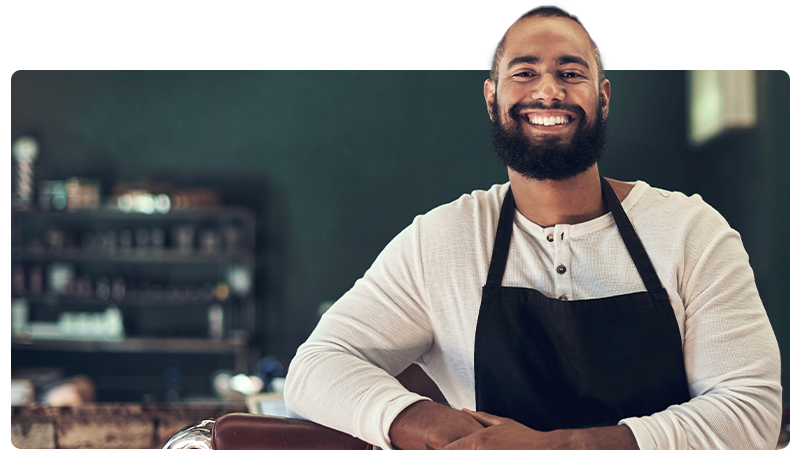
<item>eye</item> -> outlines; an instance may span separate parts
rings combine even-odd
[[[520,71],[513,74],[512,77],[524,78],[528,78],[532,77],[536,75],[533,71],[525,70],[521,71]]]
[[[583,74],[579,73],[580,72],[569,71],[565,71],[567,72],[562,72],[560,75],[562,78],[570,80],[575,79],[584,78]]]

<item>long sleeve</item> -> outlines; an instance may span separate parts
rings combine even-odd
[[[780,358],[776,340],[757,291],[752,270],[738,233],[729,228],[722,218],[712,214],[707,225],[692,221],[687,228],[683,269],[678,289],[685,309],[684,330],[684,360],[693,400],[647,417],[623,420],[633,431],[642,450],[659,449],[774,449],[777,443],[781,414]]]
[[[410,251],[418,247],[417,227],[412,225],[397,236],[385,249],[362,279],[326,312],[306,343],[300,347],[290,366],[285,391],[287,407],[300,416],[349,433],[384,448],[389,448],[388,431],[392,421],[406,407],[424,397],[408,392],[392,375],[398,374],[430,347],[433,335],[421,284],[422,270],[418,252]]]

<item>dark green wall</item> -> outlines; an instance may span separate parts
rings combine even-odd
[[[145,179],[217,187],[227,202],[251,207],[259,214],[259,321],[264,325],[258,338],[267,354],[275,354],[286,363],[316,323],[318,304],[337,299],[366,270],[385,244],[417,215],[469,191],[507,181],[506,171],[491,154],[488,135],[489,123],[481,90],[486,71],[439,71],[165,72],[16,72],[12,78],[12,139],[29,132],[41,138],[42,155],[37,162],[37,178],[60,179],[75,175],[99,178],[107,189],[115,182]],[[686,142],[686,108],[685,73],[678,71],[607,71],[612,87],[608,151],[600,166],[604,175],[623,180],[644,179],[654,186],[700,194],[740,231],[756,274],[757,283],[780,344],[783,358],[785,397],[788,401],[789,315],[789,77],[783,72],[759,72],[759,125],[756,130],[736,133],[692,150]]]

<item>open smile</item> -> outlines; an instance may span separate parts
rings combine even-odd
[[[571,113],[559,111],[538,111],[525,114],[528,122],[532,125],[536,125],[546,127],[555,127],[561,125],[567,125],[573,122],[575,119]]]

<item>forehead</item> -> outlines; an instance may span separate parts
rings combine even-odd
[[[576,21],[563,17],[539,17],[535,16],[522,19],[514,23],[507,33],[502,57],[500,70],[506,69],[505,64],[512,59],[521,56],[536,56],[543,60],[551,59],[566,55],[580,56],[587,61],[593,61],[592,45],[587,32]]]

